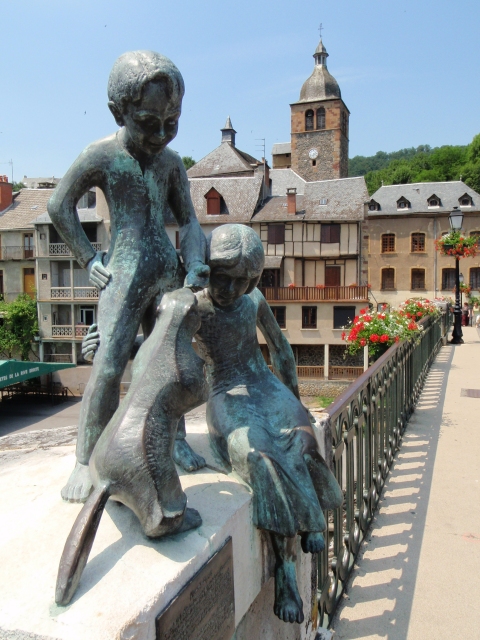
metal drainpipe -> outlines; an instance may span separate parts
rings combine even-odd
[[[436,299],[437,295],[437,252],[438,251],[434,250],[434,296]],[[435,217],[433,218],[434,226],[434,240],[436,239],[437,233],[437,218]]]

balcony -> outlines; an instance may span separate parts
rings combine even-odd
[[[30,260],[35,258],[35,248],[27,248],[23,246],[3,246],[0,250],[0,260]]]
[[[354,380],[364,373],[364,367],[344,366],[329,366],[328,379],[333,380]],[[302,379],[324,379],[325,375],[325,371],[324,366],[308,366],[300,365],[296,367],[297,374],[297,378]],[[269,365],[271,371],[273,366]]]
[[[359,301],[368,301],[368,286],[363,286],[309,287],[258,287],[267,301],[284,302],[305,302],[309,301],[322,302]]]
[[[50,290],[50,298],[56,300],[98,300],[99,292],[96,287],[52,287]]]
[[[59,339],[82,339],[86,335],[88,330],[88,326],[82,325],[52,325],[51,330],[51,337]]]
[[[53,256],[58,257],[56,256],[67,257],[74,257],[70,250],[67,244],[63,243],[49,243],[49,256]],[[92,246],[95,251],[101,251],[101,243],[97,242],[91,242]]]

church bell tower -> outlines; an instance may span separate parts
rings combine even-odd
[[[337,82],[327,69],[327,52],[321,39],[313,56],[315,61],[313,73],[302,86],[299,100],[291,105],[291,168],[307,181],[315,181],[348,177],[348,145],[349,117],[350,113],[341,97],[341,92]]]

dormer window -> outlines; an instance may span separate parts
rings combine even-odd
[[[398,210],[409,209],[411,205],[410,204],[410,203],[406,198],[402,196],[397,202],[397,208]]]
[[[212,187],[205,195],[207,202],[207,215],[215,215],[228,214],[228,210],[224,200],[220,193],[216,189]]]
[[[306,131],[315,129],[314,128],[314,114],[313,110],[310,109],[305,112],[305,129]]]
[[[429,198],[427,199],[428,207],[438,207],[441,205],[441,201],[439,197],[434,194]]]
[[[472,198],[467,194],[465,194],[459,198],[459,202],[460,206],[472,206],[473,202],[472,203]]]
[[[378,202],[377,202],[373,199],[372,198],[368,205],[368,210],[371,211],[380,211],[380,206]]]
[[[317,116],[317,130],[325,129],[325,109],[324,107],[320,107],[316,112]]]
[[[326,206],[328,201],[327,198],[321,198],[319,202],[320,205],[325,206]]]

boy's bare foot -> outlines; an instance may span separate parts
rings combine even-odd
[[[67,483],[61,491],[62,499],[68,502],[77,503],[82,503],[86,501],[92,490],[93,485],[91,479],[88,465],[83,465],[77,461],[74,469]]]
[[[197,453],[195,453],[188,443],[183,437],[175,440],[173,455],[174,462],[187,472],[192,472],[205,467],[206,463],[205,459]]]
[[[304,553],[320,553],[325,547],[325,542],[322,533],[318,532],[307,532],[301,534],[301,543],[302,549]]]
[[[275,594],[274,611],[275,615],[285,622],[298,623],[302,623],[304,619],[303,608],[303,603],[299,594],[296,579],[295,563],[286,561],[277,566],[275,570]]]
[[[193,529],[197,528],[202,525],[202,519],[199,512],[193,508],[187,508],[185,512],[184,517],[182,523],[177,533],[184,532]]]

